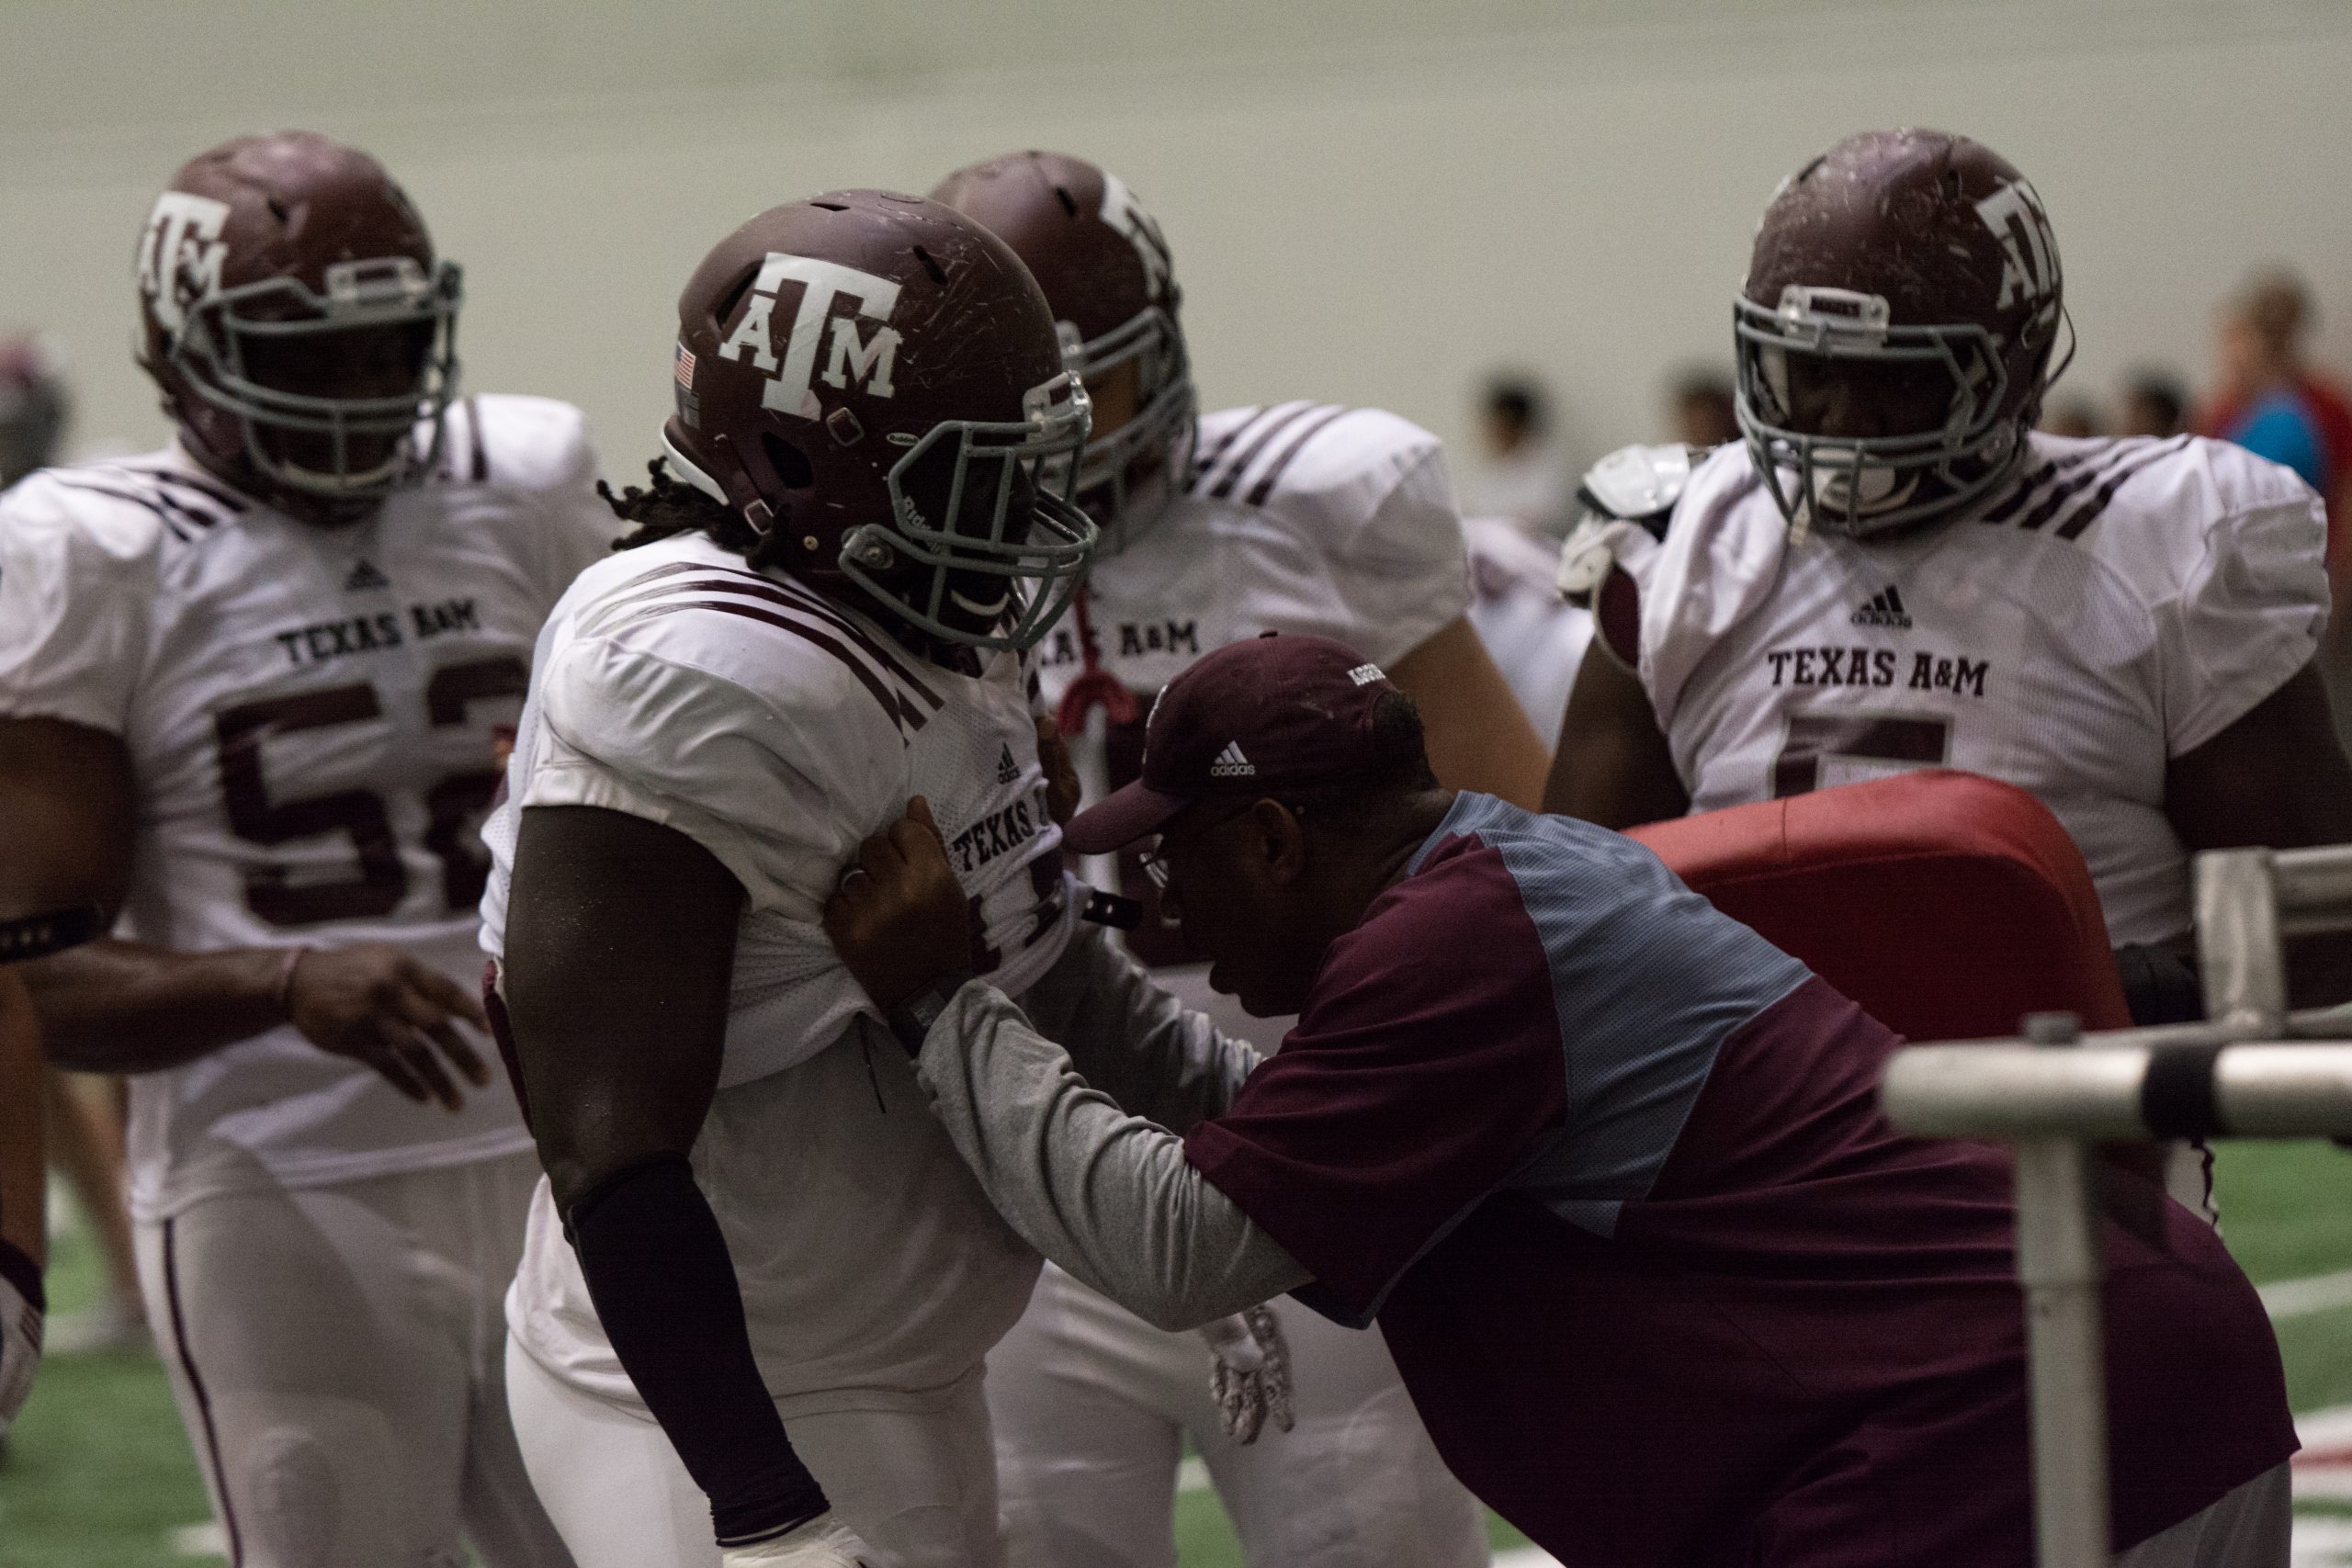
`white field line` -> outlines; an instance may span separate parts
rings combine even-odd
[[[202,1523],[177,1528],[168,1533],[173,1552],[180,1556],[226,1558],[227,1543],[224,1530],[217,1522],[207,1521]]]
[[[2352,1304],[2352,1269],[2322,1275],[2276,1282],[2259,1287],[2257,1292],[2273,1321],[2290,1319]]]

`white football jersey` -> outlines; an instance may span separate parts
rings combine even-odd
[[[899,818],[910,795],[925,795],[984,932],[981,968],[992,984],[1018,996],[1060,956],[1078,914],[1039,761],[1024,671],[1017,655],[982,655],[963,673],[907,653],[876,619],[690,533],[617,554],[582,574],[546,626],[509,774],[509,797],[484,835],[494,854],[481,941],[500,953],[519,812],[537,806],[596,806],[665,824],[709,850],[745,888],[719,1091],[692,1155],[699,1179],[729,1238],[758,1358],[775,1397],[807,1404],[857,1387],[885,1399],[944,1387],[972,1368],[1019,1313],[1037,1269],[1037,1258],[1005,1227],[927,1111],[903,1055],[821,931],[822,908],[862,840]],[[552,1372],[613,1398],[630,1398],[543,1182],[509,1312],[517,1340]]]
[[[2010,782],[2037,795],[2069,829],[2090,868],[2116,944],[2169,940],[2191,926],[2187,854],[2163,810],[2166,763],[2211,739],[2281,685],[2312,658],[2328,609],[2322,502],[2292,472],[2232,446],[2197,438],[2072,440],[2036,434],[2017,480],[1971,517],[1913,537],[1864,541],[1815,533],[1796,543],[1741,446],[1720,447],[1690,481],[1658,556],[1642,571],[1639,671],[1696,812],[1927,766],[1957,767]]]
[[[451,406],[438,472],[347,528],[306,525],[220,485],[177,447],[140,457],[39,472],[0,497],[0,716],[59,717],[121,737],[138,785],[138,843],[122,936],[182,951],[391,942],[474,990],[481,981],[477,908],[490,864],[477,833],[499,784],[495,747],[520,711],[537,631],[574,573],[606,551],[618,525],[592,489],[594,463],[582,418],[567,404],[487,395]],[[458,1114],[408,1101],[369,1069],[279,1028],[177,1068],[131,1077],[131,1200],[137,1213],[157,1219],[216,1192],[260,1185],[311,1186],[493,1156],[530,1146],[503,1084],[470,1094]]]
[[[1561,545],[1555,540],[1529,535],[1508,518],[1481,517],[1464,520],[1474,596],[1466,614],[1537,733],[1548,747],[1558,739],[1575,675],[1593,634],[1593,618],[1589,609],[1563,602],[1559,587]]]
[[[1215,412],[1201,419],[1193,468],[1185,488],[1126,542],[1092,563],[1081,599],[1036,651],[1037,678],[1049,713],[1091,664],[1136,697],[1132,721],[1109,725],[1098,707],[1087,728],[1071,736],[1074,755],[1090,801],[1138,775],[1144,716],[1164,685],[1202,654],[1269,630],[1329,637],[1390,666],[1464,613],[1470,600],[1462,527],[1439,441],[1409,422],[1380,410],[1294,401]],[[1128,941],[1148,963],[1177,962],[1182,948],[1152,915]],[[1120,890],[1157,909],[1138,862],[1131,853],[1118,858]],[[1089,868],[1102,881],[1109,866]]]

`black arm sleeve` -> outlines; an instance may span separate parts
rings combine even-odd
[[[571,1206],[566,1225],[599,1317],[623,1365],[695,1482],[709,1498],[717,1540],[723,1548],[767,1539],[814,1517],[828,1506],[824,1492],[794,1451],[752,1356],[740,1291],[723,1234],[685,1159],[670,1155],[632,1166],[594,1185]]]

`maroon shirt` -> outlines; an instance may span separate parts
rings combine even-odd
[[[1604,830],[1464,795],[1410,872],[1332,952],[1296,1030],[1222,1115],[1187,1136],[1191,1160],[1317,1277],[1301,1298],[1345,1322],[1376,1316],[1433,1440],[1464,1483],[1570,1568],[1684,1564],[2022,1565],[2032,1557],[2021,1298],[2014,1275],[2011,1161],[1996,1149],[1897,1134],[1879,1113],[1876,1086],[1896,1038],[1840,995],[1692,895],[1645,850]],[[2109,1225],[2108,1366],[2117,1543],[2141,1541],[2286,1459],[2295,1445],[2275,1342],[2260,1303],[2211,1229],[2150,1189],[2141,1190],[2144,1235]]]

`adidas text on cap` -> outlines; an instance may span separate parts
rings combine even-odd
[[[1212,651],[1182,672],[1163,691],[1148,718],[1140,778],[1080,814],[1066,829],[1066,842],[1080,854],[1109,852],[1152,835],[1193,802],[1206,798],[1250,800],[1344,780],[1379,765],[1372,723],[1379,697],[1395,689],[1380,668],[1335,640],[1311,636],[1269,634]]]

